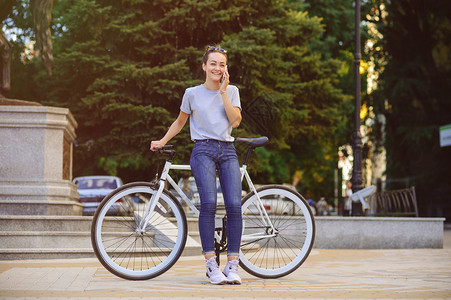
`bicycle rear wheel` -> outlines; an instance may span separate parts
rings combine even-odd
[[[276,278],[284,276],[296,270],[307,258],[313,246],[315,233],[315,225],[313,215],[308,204],[300,194],[290,188],[279,185],[269,185],[257,189],[257,193],[269,218],[266,218],[256,194],[252,192],[246,195],[242,201],[243,223],[243,231],[240,254],[240,264],[243,269],[255,276],[263,278]]]
[[[142,233],[139,225],[144,215],[145,210],[151,198],[157,191],[152,184],[143,182],[127,184],[115,190],[102,201],[94,216],[91,231],[91,239],[93,248],[97,257],[104,267],[114,274],[122,278],[130,280],[143,280],[153,278],[160,275],[169,269],[179,258],[184,248],[187,236],[187,226],[185,213],[179,203],[172,194],[164,190],[144,231]]]

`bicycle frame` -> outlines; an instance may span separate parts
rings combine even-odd
[[[140,228],[141,232],[144,232],[157,203],[156,199],[159,199],[163,191],[166,181],[169,183],[186,203],[197,217],[199,216],[199,211],[169,174],[169,170],[180,170],[191,171],[190,165],[179,165],[173,164],[169,161],[166,161],[159,180],[159,187],[157,192],[153,195],[148,204],[141,220],[139,228]],[[259,211],[259,215],[262,219],[265,225],[266,226],[272,229],[273,234],[268,234],[256,233],[245,236],[242,236],[242,241],[255,240],[255,239],[271,237],[275,236],[276,231],[259,196],[247,170],[247,165],[244,163],[240,169],[242,183],[244,177],[250,188],[250,193],[255,193],[259,205],[257,205]],[[215,232],[215,236],[219,239],[219,235]]]

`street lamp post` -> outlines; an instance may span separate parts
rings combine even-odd
[[[360,65],[361,56],[360,43],[360,0],[355,0],[355,51],[354,55],[355,75],[355,111],[354,118],[355,126],[353,136],[353,154],[354,158],[353,163],[352,180],[351,178],[353,192],[363,189],[362,158],[362,150],[363,146],[360,134],[360,113],[361,99]],[[358,203],[352,203],[352,214],[353,216],[362,214],[362,207],[359,201]]]

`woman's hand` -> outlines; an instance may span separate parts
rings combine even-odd
[[[221,82],[220,88],[220,92],[225,92],[230,81],[230,76],[228,72],[228,68],[226,65],[225,70],[225,72],[223,74],[223,78]]]
[[[158,141],[151,141],[150,148],[151,151],[155,151],[155,149],[163,147],[163,146],[167,143],[161,140]]]
[[[181,111],[180,111],[179,115],[177,118],[170,127],[166,134],[165,135],[161,140],[155,141],[151,141],[150,146],[150,150],[154,152],[156,148],[160,148],[166,145],[166,143],[172,139],[175,135],[177,135],[184,126],[190,115]]]

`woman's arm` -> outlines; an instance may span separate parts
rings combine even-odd
[[[157,141],[152,141],[150,145],[150,150],[154,151],[155,148],[159,148],[162,147],[170,140],[176,135],[179,133],[186,123],[190,115],[182,111],[180,111],[179,115],[177,118],[170,127],[165,135],[161,140]]]
[[[226,92],[221,92],[221,95],[226,113],[228,119],[230,124],[231,124],[232,128],[236,128],[239,126],[242,119],[241,112],[240,108],[232,106],[232,104]]]
[[[240,108],[236,107],[233,106],[227,94],[226,90],[229,83],[230,77],[227,66],[226,65],[225,71],[223,75],[223,79],[220,86],[220,92],[223,103],[229,123],[231,124],[232,128],[237,128],[239,125],[242,119],[241,112]]]

